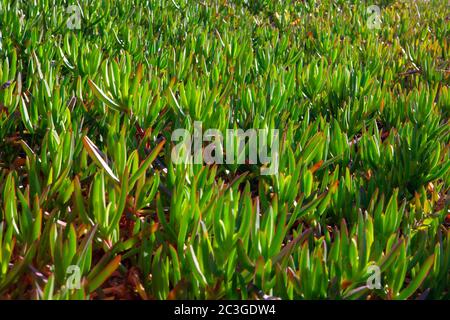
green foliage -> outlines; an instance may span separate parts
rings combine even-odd
[[[131,299],[263,299],[265,295],[288,299],[406,299],[417,298],[448,299],[450,278],[449,191],[450,151],[449,30],[444,1],[416,2],[382,1],[381,29],[370,29],[365,1],[159,0],[32,1],[0,0],[0,297],[15,299],[101,299],[109,297]],[[192,131],[194,121],[202,121],[205,129],[280,129],[279,167],[277,175],[261,176],[259,164],[176,164],[171,161],[171,133],[180,127]],[[371,265],[380,266],[382,288],[371,289],[366,285]],[[81,29],[67,28],[68,6],[75,4],[80,11]],[[79,270],[80,286],[72,288],[73,270]]]

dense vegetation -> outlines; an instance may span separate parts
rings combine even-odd
[[[449,12],[447,1],[392,1],[306,0],[300,1],[228,0],[102,0],[78,1],[50,0],[0,0],[0,297],[4,299],[172,299],[176,298],[287,299],[405,299],[409,298],[448,299],[450,252],[448,222],[450,169]],[[192,130],[194,121],[202,121],[204,128],[280,129],[279,167],[277,175],[260,175],[261,164],[173,164],[171,134],[177,127]],[[380,267],[382,288],[372,290],[366,285],[371,265]],[[81,287],[74,288],[67,284],[78,266],[81,273]],[[373,4],[380,6],[381,20],[373,25],[374,14],[366,10]],[[80,11],[80,28],[69,28],[68,21],[75,22]]]

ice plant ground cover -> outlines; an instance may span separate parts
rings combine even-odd
[[[353,299],[448,299],[450,278],[449,193],[450,172],[449,5],[446,0],[414,1],[385,1],[314,0],[294,1],[248,0],[124,0],[120,1],[0,0],[0,297],[4,299]],[[279,130],[278,165],[275,174],[261,175],[262,162],[185,163],[172,161],[172,133],[179,128],[192,132],[194,122],[201,122],[204,130]]]

